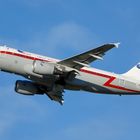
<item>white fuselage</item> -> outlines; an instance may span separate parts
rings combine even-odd
[[[74,90],[83,90],[91,92],[101,93],[110,94],[119,94],[117,95],[126,94],[130,95],[133,94],[140,94],[140,81],[136,81],[128,77],[126,77],[122,75],[112,73],[100,70],[94,68],[84,67],[79,70],[78,74],[73,81],[67,81],[66,86],[65,84],[65,89]],[[34,62],[34,61],[39,60],[39,61],[52,62],[56,63],[60,61],[59,60],[34,54],[6,47],[2,46],[1,48],[0,46],[0,68],[3,72],[4,71],[17,74],[36,82],[38,82],[44,85],[48,84],[49,79],[41,75],[37,74],[32,71],[32,66]]]

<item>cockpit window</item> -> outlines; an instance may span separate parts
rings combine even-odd
[[[18,52],[23,53],[23,51],[19,50],[18,51]]]

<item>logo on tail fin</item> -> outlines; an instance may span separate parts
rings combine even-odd
[[[137,66],[138,69],[140,69],[140,62]]]

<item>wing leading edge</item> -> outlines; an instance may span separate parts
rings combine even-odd
[[[61,61],[57,63],[59,64],[67,66],[72,68],[79,69],[86,66],[89,66],[89,64],[96,60],[103,60],[103,58],[102,58],[105,54],[106,52],[115,47],[117,47],[117,49],[120,43],[109,43],[111,44],[106,44],[99,47],[86,52],[72,57]]]

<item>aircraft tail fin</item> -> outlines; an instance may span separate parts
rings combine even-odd
[[[140,63],[139,63],[127,72],[122,75],[132,78],[136,80],[139,80],[140,82]]]

